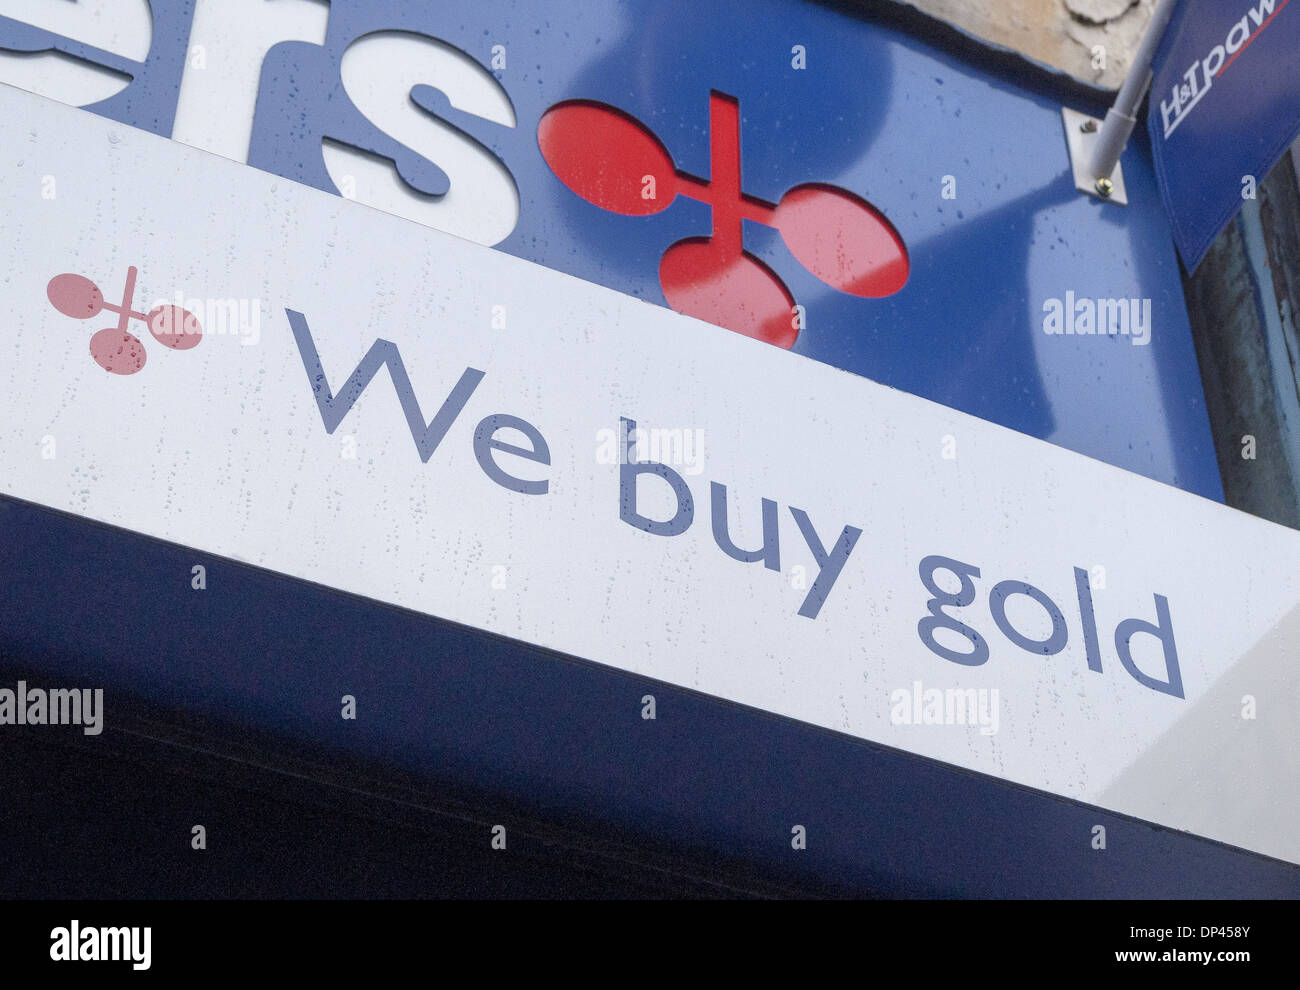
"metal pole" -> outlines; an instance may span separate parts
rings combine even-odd
[[[1145,34],[1113,106],[1109,109],[1095,145],[1090,165],[1091,174],[1099,183],[1110,178],[1137,122],[1137,113],[1153,77],[1152,64],[1156,50],[1170,21],[1178,0],[1157,0],[1157,4]]]

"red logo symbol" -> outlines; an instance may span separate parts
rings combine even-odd
[[[888,220],[861,197],[830,184],[812,183],[793,187],[774,205],[742,193],[740,176],[739,107],[736,99],[715,91],[710,96],[711,178],[707,181],[676,171],[670,155],[652,132],[617,108],[589,101],[568,101],[550,108],[539,122],[538,137],[541,153],[557,177],[573,192],[602,209],[629,216],[646,216],[665,210],[679,194],[712,206],[712,236],[687,238],[671,246],[660,261],[659,280],[668,304],[675,310],[785,348],[792,348],[798,335],[792,295],[774,271],[743,248],[742,221],[748,219],[776,228],[794,257],[821,281],[843,292],[875,299],[897,293],[907,281],[909,265],[905,244]]]
[[[89,350],[96,363],[112,374],[129,375],[140,371],[147,360],[142,341],[126,330],[131,319],[144,321],[155,339],[164,346],[176,350],[187,350],[197,346],[203,334],[197,318],[184,308],[164,304],[144,314],[131,309],[138,270],[133,266],[128,268],[126,283],[121,305],[106,303],[102,292],[95,283],[80,275],[64,273],[56,276],[47,284],[47,296],[56,310],[67,316],[82,320],[94,318],[103,310],[119,314],[117,326],[99,330],[90,339]]]

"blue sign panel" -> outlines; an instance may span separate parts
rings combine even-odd
[[[1123,164],[1134,206],[1120,212],[1076,194],[1054,99],[1009,85],[893,29],[818,5],[774,0],[701,4],[640,0],[547,10],[509,0],[337,2],[304,4],[327,20],[317,41],[287,40],[267,46],[247,151],[248,164],[333,193],[349,195],[326,153],[340,149],[378,163],[420,201],[432,205],[476,189],[505,202],[505,220],[444,226],[507,252],[723,326],[1207,497],[1223,499],[1168,223],[1158,208],[1153,170],[1137,148]],[[89,108],[123,123],[170,135],[184,80],[194,69],[205,9],[191,0],[155,0],[149,57],[136,63],[13,20],[0,17],[0,50],[57,50],[131,77],[125,90]],[[346,84],[348,59],[372,77],[389,62],[386,45],[399,43],[428,50],[428,79],[396,80],[390,94],[362,96]],[[447,61],[472,64],[504,108],[487,116],[468,112],[439,76]],[[755,383],[781,402],[781,382]],[[495,186],[480,188],[489,166],[500,171]],[[486,167],[466,172],[457,162],[476,157]],[[426,134],[443,150],[417,151]],[[387,122],[398,111],[408,116],[400,129]]]
[[[1300,896],[1300,867],[1169,828],[512,640],[203,555],[221,600],[196,599],[186,580],[195,552],[0,496],[0,574],[29,576],[0,598],[0,683],[78,684],[92,669],[110,685],[111,734],[130,698],[146,704],[151,737],[191,743],[198,723],[204,751],[245,753],[249,739],[276,739],[276,748],[312,747],[330,766],[350,769],[349,788],[380,802],[393,786],[376,766],[419,775],[421,802],[446,791],[487,808],[510,828],[513,845],[531,818],[561,823],[584,847],[619,842],[705,862],[712,877],[729,870],[791,885],[795,891],[860,897],[1289,898]],[[135,855],[100,856],[59,895],[106,881],[112,890],[168,891],[203,882],[188,860],[189,843],[137,840]],[[95,790],[76,794],[77,813],[59,820],[58,842],[25,842],[58,872],[87,857],[80,850],[133,845],[94,826],[121,795]],[[375,716],[340,722],[336,684],[349,684]],[[7,794],[10,821],[41,801],[19,791]],[[812,837],[807,852],[792,852],[790,822],[804,822]],[[644,723],[637,713],[647,694],[672,715]],[[18,890],[39,869],[18,857]],[[32,616],[82,616],[80,621],[34,623]],[[366,897],[392,886],[368,874]],[[1089,841],[1101,826],[1110,839],[1103,853]],[[243,876],[237,897],[262,888]],[[335,896],[338,879],[330,865],[327,896]],[[242,818],[232,833],[249,833]]]
[[[1157,173],[1180,253],[1190,269],[1195,269],[1222,228],[1234,217],[1245,199],[1255,197],[1255,188],[1300,132],[1300,7],[1288,9],[1291,0],[1189,0],[1176,13],[1158,53],[1150,104],[1149,125]]]

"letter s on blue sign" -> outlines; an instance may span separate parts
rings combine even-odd
[[[410,191],[391,164],[327,139],[323,151],[326,167],[337,188],[352,187],[359,202],[491,247],[512,233],[519,216],[519,196],[512,176],[495,156],[464,134],[421,111],[409,97],[412,88],[421,84],[435,86],[458,109],[509,128],[517,125],[512,105],[500,83],[478,62],[458,49],[429,37],[390,30],[364,36],[348,47],[342,58],[341,75],[346,93],[360,112],[385,133],[443,169],[450,181],[450,192],[437,199],[420,198]]]
[[[418,108],[410,96],[414,86],[438,89],[456,111],[509,128],[517,123],[508,93],[484,66],[462,51],[431,37],[402,31],[381,31],[361,36],[344,51],[338,71],[344,88],[359,113],[385,135],[438,166],[451,182],[449,192],[436,198],[419,194],[400,178],[391,162],[326,138],[320,152],[331,181],[348,197],[409,220],[491,246],[509,237],[519,217],[519,195],[513,178],[502,162],[470,136]],[[266,53],[283,41],[323,45],[330,7],[322,0],[196,0],[185,53],[175,86],[173,139],[243,162],[247,161],[260,77]],[[0,81],[73,106],[92,107],[129,87],[147,66],[156,29],[148,0],[0,0],[0,15],[14,20],[1,39],[10,50],[0,49]],[[157,44],[177,44],[176,38],[159,36]]]

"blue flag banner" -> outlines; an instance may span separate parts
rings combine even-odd
[[[1289,0],[1185,0],[1175,13],[1156,56],[1148,122],[1157,175],[1180,254],[1190,271],[1198,266],[1215,237],[1254,193],[1257,185],[1300,132],[1300,4]]]

